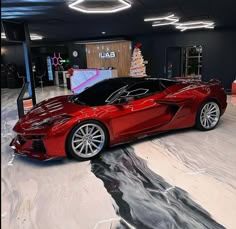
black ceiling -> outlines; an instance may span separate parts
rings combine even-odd
[[[160,27],[153,28],[150,23],[144,22],[144,17],[159,16],[166,15],[172,13],[181,18],[182,21],[196,20],[205,19],[214,21],[217,29],[227,28],[232,29],[236,28],[236,0],[171,0],[131,0],[132,7],[124,11],[111,14],[87,14],[76,11],[68,7],[68,4],[76,0],[2,0],[2,19],[21,21],[27,21],[29,24],[30,32],[39,34],[45,37],[43,41],[67,41],[88,39],[92,39],[100,37],[104,38],[117,36],[121,37],[126,36],[133,36],[139,34],[145,34],[162,31],[175,31],[175,27],[169,26],[160,28]],[[105,35],[100,34],[105,31]]]

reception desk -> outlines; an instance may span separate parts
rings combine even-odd
[[[96,83],[105,79],[114,78],[112,77],[117,77],[117,70],[107,70],[87,69],[74,69],[73,74],[70,79],[71,83],[71,91],[74,93],[79,93],[83,91],[84,89],[93,85]]]

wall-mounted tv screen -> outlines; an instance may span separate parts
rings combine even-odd
[[[8,41],[17,42],[24,42],[25,40],[25,34],[24,25],[23,23],[19,23],[7,21],[2,21],[3,30],[4,30],[6,37],[6,38]]]

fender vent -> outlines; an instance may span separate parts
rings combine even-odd
[[[169,105],[169,110],[172,115],[174,116],[177,112],[179,110],[179,106],[175,105],[171,105],[170,107]]]

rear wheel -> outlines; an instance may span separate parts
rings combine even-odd
[[[204,103],[200,106],[197,116],[196,125],[196,127],[199,129],[205,131],[214,129],[217,125],[220,119],[220,108],[218,104],[216,102],[212,101],[208,101]]]
[[[87,121],[79,124],[73,128],[68,137],[67,145],[68,153],[74,158],[80,160],[86,160],[91,159],[97,156],[104,148],[107,144],[108,139],[108,135],[106,130],[103,126],[103,125],[96,121]]]

